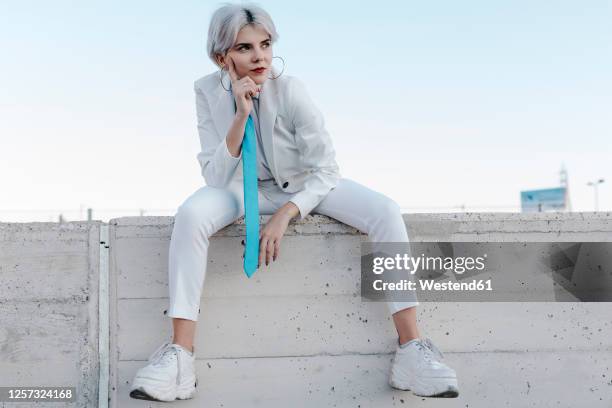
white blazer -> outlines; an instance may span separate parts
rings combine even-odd
[[[290,199],[299,209],[299,219],[305,218],[337,184],[341,176],[335,157],[335,153],[330,136],[325,127],[323,116],[311,99],[300,79],[284,74],[274,80],[267,79],[260,94],[259,117],[262,140],[272,175],[281,189],[288,193],[295,193]],[[230,155],[226,142],[226,137],[235,115],[234,100],[232,95],[221,86],[218,71],[194,81],[194,88],[196,96],[197,125],[202,151],[196,156],[207,185],[215,187],[225,187],[231,182],[243,179],[242,170],[242,150],[238,158]],[[228,79],[224,76],[226,88]]]

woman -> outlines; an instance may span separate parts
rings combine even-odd
[[[195,81],[198,128],[202,150],[197,156],[206,185],[191,195],[178,209],[171,239],[169,257],[169,315],[173,320],[174,337],[171,342],[164,343],[150,356],[149,363],[136,374],[130,395],[135,398],[169,401],[192,398],[197,384],[194,364],[195,356],[193,343],[202,287],[206,273],[209,236],[244,216],[241,146],[250,114],[257,134],[257,167],[259,211],[272,216],[260,232],[259,265],[275,261],[280,253],[280,242],[292,218],[302,219],[312,212],[327,215],[368,234],[372,242],[409,242],[399,206],[393,200],[354,181],[340,176],[333,146],[322,116],[311,100],[302,82],[294,77],[276,72],[272,66],[272,45],[279,38],[274,25],[267,12],[254,5],[224,5],[213,14],[208,33],[207,54],[221,69]],[[429,339],[420,339],[416,323],[416,302],[387,302],[398,333],[398,342],[389,380],[391,386],[425,396],[458,396],[456,372],[438,360],[441,354]]]

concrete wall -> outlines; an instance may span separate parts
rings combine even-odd
[[[196,336],[198,394],[195,400],[178,402],[184,407],[307,406],[367,407],[414,406],[482,407],[499,406],[612,407],[612,309],[609,303],[423,303],[419,308],[419,326],[422,334],[433,339],[459,374],[461,396],[453,400],[422,399],[388,387],[387,378],[397,335],[385,304],[360,301],[360,243],[368,238],[355,229],[318,215],[290,223],[279,260],[247,279],[241,269],[244,227],[242,220],[213,235]],[[103,374],[106,361],[110,362],[109,398],[111,407],[167,406],[128,398],[128,389],[133,376],[160,343],[171,338],[171,320],[166,315],[168,246],[173,224],[172,217],[132,217],[110,220],[110,254],[108,270],[98,265],[103,256],[99,243],[102,223],[67,223],[0,224],[0,275],[3,281],[0,296],[0,385],[78,385],[80,402],[76,406],[97,406],[98,364],[98,342],[110,335],[110,347],[103,346],[99,358]],[[457,214],[406,214],[405,219],[411,241],[612,241],[612,213],[510,214],[499,213]],[[105,316],[104,299],[98,303],[98,281],[108,273],[110,316]],[[99,307],[102,325],[109,318],[109,332],[97,332]]]
[[[239,221],[213,236],[196,337],[199,385],[197,399],[182,403],[182,407],[211,406],[237,407],[248,406],[403,406],[502,406],[609,407],[612,401],[612,372],[608,371],[612,355],[612,309],[608,303],[428,303],[418,308],[421,332],[434,340],[460,374],[461,396],[456,401],[423,399],[387,387],[387,378],[396,338],[395,329],[384,303],[360,302],[360,243],[368,237],[327,217],[317,216],[290,225],[282,244],[282,254],[278,261],[247,279],[241,269],[244,225]],[[148,355],[172,335],[170,319],[164,315],[168,307],[167,288],[168,243],[172,229],[172,218],[141,218],[113,219],[111,227],[111,305],[115,305],[111,319],[111,375],[114,407],[139,406],[128,398],[129,385],[137,369],[146,363]],[[612,216],[608,214],[416,214],[404,216],[412,241],[612,241]]]
[[[72,222],[63,224],[52,223],[0,224],[0,386],[76,386],[77,398],[75,403],[57,403],[49,404],[57,407],[64,406],[94,407],[98,405],[98,302],[99,246],[100,222],[83,223]],[[0,406],[42,406],[32,403],[0,403]]]

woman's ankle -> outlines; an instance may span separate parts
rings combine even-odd
[[[185,342],[179,341],[175,341],[177,340],[173,339],[173,344],[177,344],[181,346],[187,350],[191,352],[193,352],[194,349],[193,344],[189,344]]]

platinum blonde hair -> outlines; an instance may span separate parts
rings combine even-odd
[[[244,26],[251,24],[259,24],[267,31],[271,38],[272,45],[277,41],[279,37],[274,24],[270,16],[265,10],[254,3],[245,3],[237,4],[225,3],[214,12],[211,18],[208,31],[207,46],[207,52],[209,57],[215,65],[219,66],[215,56],[218,54],[224,55],[235,43],[238,33]]]

